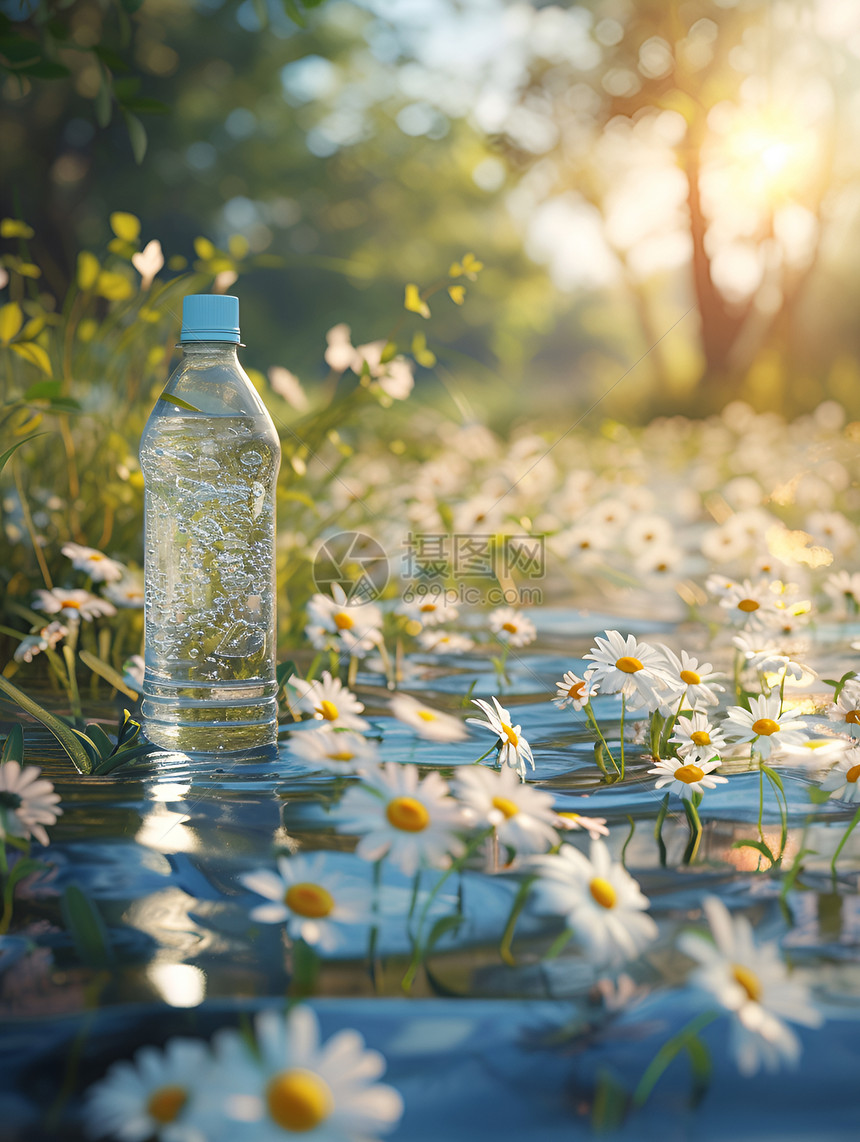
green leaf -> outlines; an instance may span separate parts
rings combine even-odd
[[[138,11],[142,6],[145,0],[120,0],[120,5],[127,14],[132,15]]]
[[[123,711],[124,716],[121,724],[118,728],[117,749],[124,748],[132,743],[138,737],[141,727],[139,722],[132,718],[128,710]]]
[[[32,341],[13,343],[10,347],[13,352],[23,359],[36,366],[50,377],[52,373],[50,358],[43,347]]]
[[[818,805],[826,803],[830,798],[830,792],[824,790],[816,786],[810,786],[808,790],[808,794],[811,802]]]
[[[14,890],[18,883],[27,876],[33,873],[47,868],[47,864],[32,858],[24,857],[17,861],[10,871],[3,890],[3,914],[0,920],[0,935],[5,935],[8,931],[12,918],[14,903]]]
[[[41,59],[34,63],[21,66],[15,68],[16,74],[21,74],[35,78],[48,79],[58,79],[67,77],[70,73],[69,68],[54,61]]]
[[[168,394],[162,393],[158,399],[164,401],[177,407],[183,409],[196,412],[200,412],[201,410],[179,398]]]
[[[135,115],[123,109],[123,114],[135,161],[139,166],[143,161],[148,147],[148,138],[146,130],[140,119]]]
[[[24,751],[23,729],[20,725],[16,724],[11,729],[5,741],[0,759],[0,765],[12,760],[16,761],[23,765]]]
[[[106,69],[102,68],[101,84],[94,100],[94,107],[98,125],[103,129],[109,125],[112,115],[112,88],[110,74]]]
[[[424,949],[424,956],[428,956],[436,943],[446,934],[457,932],[465,919],[462,913],[458,912],[438,918],[433,925],[427,938]]]
[[[755,849],[767,858],[772,866],[776,863],[775,857],[765,842],[745,839],[733,842],[732,848],[738,848],[749,847]]]
[[[100,760],[104,760],[112,755],[114,751],[114,744],[102,728],[102,727],[95,723],[88,723],[86,729],[86,735],[93,743],[99,751]]]
[[[117,53],[103,44],[97,44],[90,49],[96,57],[113,73],[125,74],[130,70],[128,65],[124,59]]]
[[[32,385],[25,391],[23,399],[27,402],[37,400],[51,400],[60,394],[62,387],[62,382],[58,380],[46,380],[37,382]]]
[[[0,55],[6,59],[10,67],[15,68],[20,64],[33,63],[39,60],[41,56],[41,51],[38,43],[24,37],[14,35],[0,37]]]
[[[598,1075],[592,1104],[591,1125],[596,1133],[609,1133],[620,1127],[626,1115],[629,1099],[629,1095],[625,1088],[612,1074],[608,1069],[602,1068]]]
[[[298,673],[295,662],[291,660],[287,661],[276,666],[276,677],[279,691],[286,685],[290,677]]]
[[[104,776],[108,775],[118,768],[148,754],[159,752],[158,747],[146,741],[134,746],[118,750],[110,756],[106,758],[94,767],[93,774],[97,776]]]
[[[282,0],[285,13],[296,25],[302,28],[307,28],[307,22],[303,14],[298,7],[294,0]]]
[[[390,362],[397,354],[397,347],[396,343],[392,341],[388,341],[382,351],[380,358],[380,363],[383,364]]]
[[[66,886],[61,905],[64,919],[75,946],[79,958],[83,964],[94,969],[103,970],[111,966],[114,961],[114,955],[109,935],[98,909],[77,884],[73,883]]]
[[[121,675],[110,665],[89,651],[83,649],[78,652],[82,662],[98,675],[103,678],[112,686],[133,700],[137,700],[138,694],[130,688]]]
[[[81,744],[72,728],[45,709],[7,679],[0,675],[0,689],[15,701],[28,713],[39,721],[54,735],[81,774],[89,774],[92,769],[92,760],[89,751]]]

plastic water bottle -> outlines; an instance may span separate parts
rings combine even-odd
[[[235,752],[274,743],[277,736],[275,533],[275,496],[281,445],[270,416],[238,360],[239,308],[236,297],[198,294],[184,299],[181,341],[183,360],[169,379],[146,424],[141,441],[140,460],[145,483],[145,673],[142,691],[142,730],[153,744],[184,752]]]

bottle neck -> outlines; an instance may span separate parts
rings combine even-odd
[[[186,358],[195,363],[212,360],[227,362],[238,362],[237,351],[239,347],[236,343],[224,341],[196,341],[181,343],[181,348]]]

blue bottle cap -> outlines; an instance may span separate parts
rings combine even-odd
[[[180,343],[207,341],[215,341],[240,343],[239,318],[239,300],[234,296],[215,294],[187,295],[183,300],[183,320],[180,338]]]

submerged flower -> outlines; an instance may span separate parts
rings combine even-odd
[[[514,648],[524,647],[534,641],[536,637],[536,630],[533,622],[519,611],[510,607],[501,607],[490,613],[489,620],[490,629],[500,641]]]
[[[619,863],[613,861],[603,840],[592,839],[589,858],[571,845],[563,844],[557,854],[531,858],[530,864],[540,876],[532,889],[537,912],[563,915],[576,938],[594,962],[602,964],[615,964],[634,957],[657,936],[657,925],[646,912],[649,903],[636,882]]]
[[[356,850],[358,856],[371,862],[386,857],[409,877],[422,867],[448,868],[453,856],[460,856],[465,848],[457,831],[463,825],[461,808],[448,794],[448,786],[438,772],[432,771],[420,782],[417,766],[390,762],[364,776],[364,785],[350,787],[332,816],[341,831],[358,833],[361,837]]]
[[[289,741],[290,751],[304,761],[331,772],[350,774],[361,768],[374,765],[379,757],[376,743],[351,730],[340,730],[324,725],[322,729],[291,733]]]
[[[259,1013],[254,1022],[257,1051],[252,1051],[241,1034],[231,1029],[217,1033],[213,1042],[221,1087],[219,1114],[212,1133],[200,1135],[208,1142],[271,1142],[298,1135],[322,1142],[371,1142],[396,1126],[403,1112],[403,1100],[395,1089],[377,1081],[385,1071],[385,1060],[378,1052],[366,1049],[362,1036],[355,1030],[340,1030],[322,1045],[317,1019],[311,1007],[301,1006],[292,1008],[285,1016],[274,1011]]]
[[[364,706],[339,679],[324,670],[321,681],[309,681],[292,674],[288,684],[297,691],[298,697],[296,701],[297,708],[311,714],[314,719],[324,721],[331,726],[359,730],[368,729],[369,723],[358,715],[364,710]]]
[[[694,711],[691,717],[679,716],[675,725],[675,733],[669,740],[678,746],[677,751],[684,760],[696,762],[709,761],[718,756],[720,751],[727,746],[720,730],[715,728],[704,712]]]
[[[713,943],[702,934],[690,932],[681,934],[678,943],[681,950],[701,966],[692,974],[692,982],[707,991],[732,1014],[731,1050],[740,1071],[748,1077],[763,1068],[770,1071],[778,1070],[781,1064],[796,1065],[800,1055],[800,1042],[784,1020],[815,1027],[821,1024],[822,1016],[812,1004],[808,987],[789,976],[775,942],[756,945],[748,918],[742,916],[732,917],[724,904],[716,897],[705,897],[704,907],[713,938]]]
[[[690,800],[694,793],[702,794],[705,789],[715,788],[717,784],[726,783],[727,779],[712,773],[721,763],[719,759],[704,761],[679,760],[674,758],[659,759],[656,766],[647,772],[658,777],[654,788],[660,790],[668,785],[668,791],[677,795],[685,800]]]
[[[26,839],[32,836],[44,846],[50,842],[44,826],[54,824],[62,811],[58,806],[60,799],[51,782],[40,777],[41,769],[37,766],[22,766],[13,758],[0,765],[0,839],[10,836],[20,837]]]
[[[820,786],[822,790],[830,793],[831,799],[839,799],[846,802],[853,803],[860,802],[860,747],[856,746],[845,752],[822,780]]]
[[[154,1138],[161,1142],[195,1142],[203,1136],[192,1122],[192,1117],[200,1102],[214,1087],[211,1077],[212,1061],[205,1044],[190,1039],[174,1038],[167,1041],[163,1051],[150,1046],[139,1048],[132,1061],[124,1060],[112,1064],[104,1078],[88,1089],[85,1106],[86,1131],[91,1138],[113,1137],[126,1142],[148,1142]]]
[[[326,854],[319,853],[309,857],[301,856],[279,857],[277,864],[278,871],[263,869],[241,874],[239,878],[243,885],[270,902],[251,908],[251,919],[264,923],[285,923],[288,936],[293,940],[301,939],[326,951],[336,948],[342,935],[338,930],[339,925],[356,923],[366,920],[370,911],[370,891],[362,881],[347,877],[328,866]]]
[[[478,706],[485,715],[486,721],[475,718],[466,718],[467,723],[492,731],[499,738],[499,763],[515,768],[524,782],[527,762],[534,771],[534,759],[530,745],[521,733],[521,726],[512,724],[511,714],[492,697],[494,708],[481,699],[473,699],[471,703]]]
[[[96,549],[69,542],[62,547],[62,553],[72,560],[72,564],[75,569],[84,571],[96,582],[121,580],[126,572],[124,565],[111,559]]]
[[[465,740],[469,735],[465,727],[459,719],[428,706],[405,694],[399,694],[392,697],[390,707],[395,718],[412,727],[420,737],[437,742],[451,742]]]
[[[557,817],[553,809],[554,796],[521,783],[510,768],[495,771],[479,764],[459,768],[454,780],[454,791],[470,820],[481,827],[492,826],[501,843],[518,853],[542,853],[559,843],[559,838],[555,828]]]
[[[49,590],[40,589],[35,592],[37,597],[34,603],[34,607],[49,614],[57,613],[69,618],[82,618],[88,621],[99,616],[111,616],[116,614],[116,609],[110,602],[85,590],[54,588]]]
[[[786,745],[798,745],[802,743],[805,735],[799,731],[806,729],[806,722],[797,720],[800,710],[780,711],[781,702],[778,694],[750,698],[750,710],[737,706],[728,707],[725,728],[730,738],[737,743],[752,742],[763,759],[767,759],[774,750]]]
[[[586,677],[600,686],[603,693],[620,693],[636,706],[660,704],[656,693],[667,685],[668,677],[661,655],[656,649],[630,635],[625,640],[617,630],[606,631],[606,637],[596,636],[595,647],[583,657],[594,662]]]
[[[557,696],[553,701],[557,708],[564,709],[569,707],[578,712],[587,704],[597,691],[598,686],[589,679],[580,678],[569,670],[563,676],[562,680],[556,684],[557,688]]]

